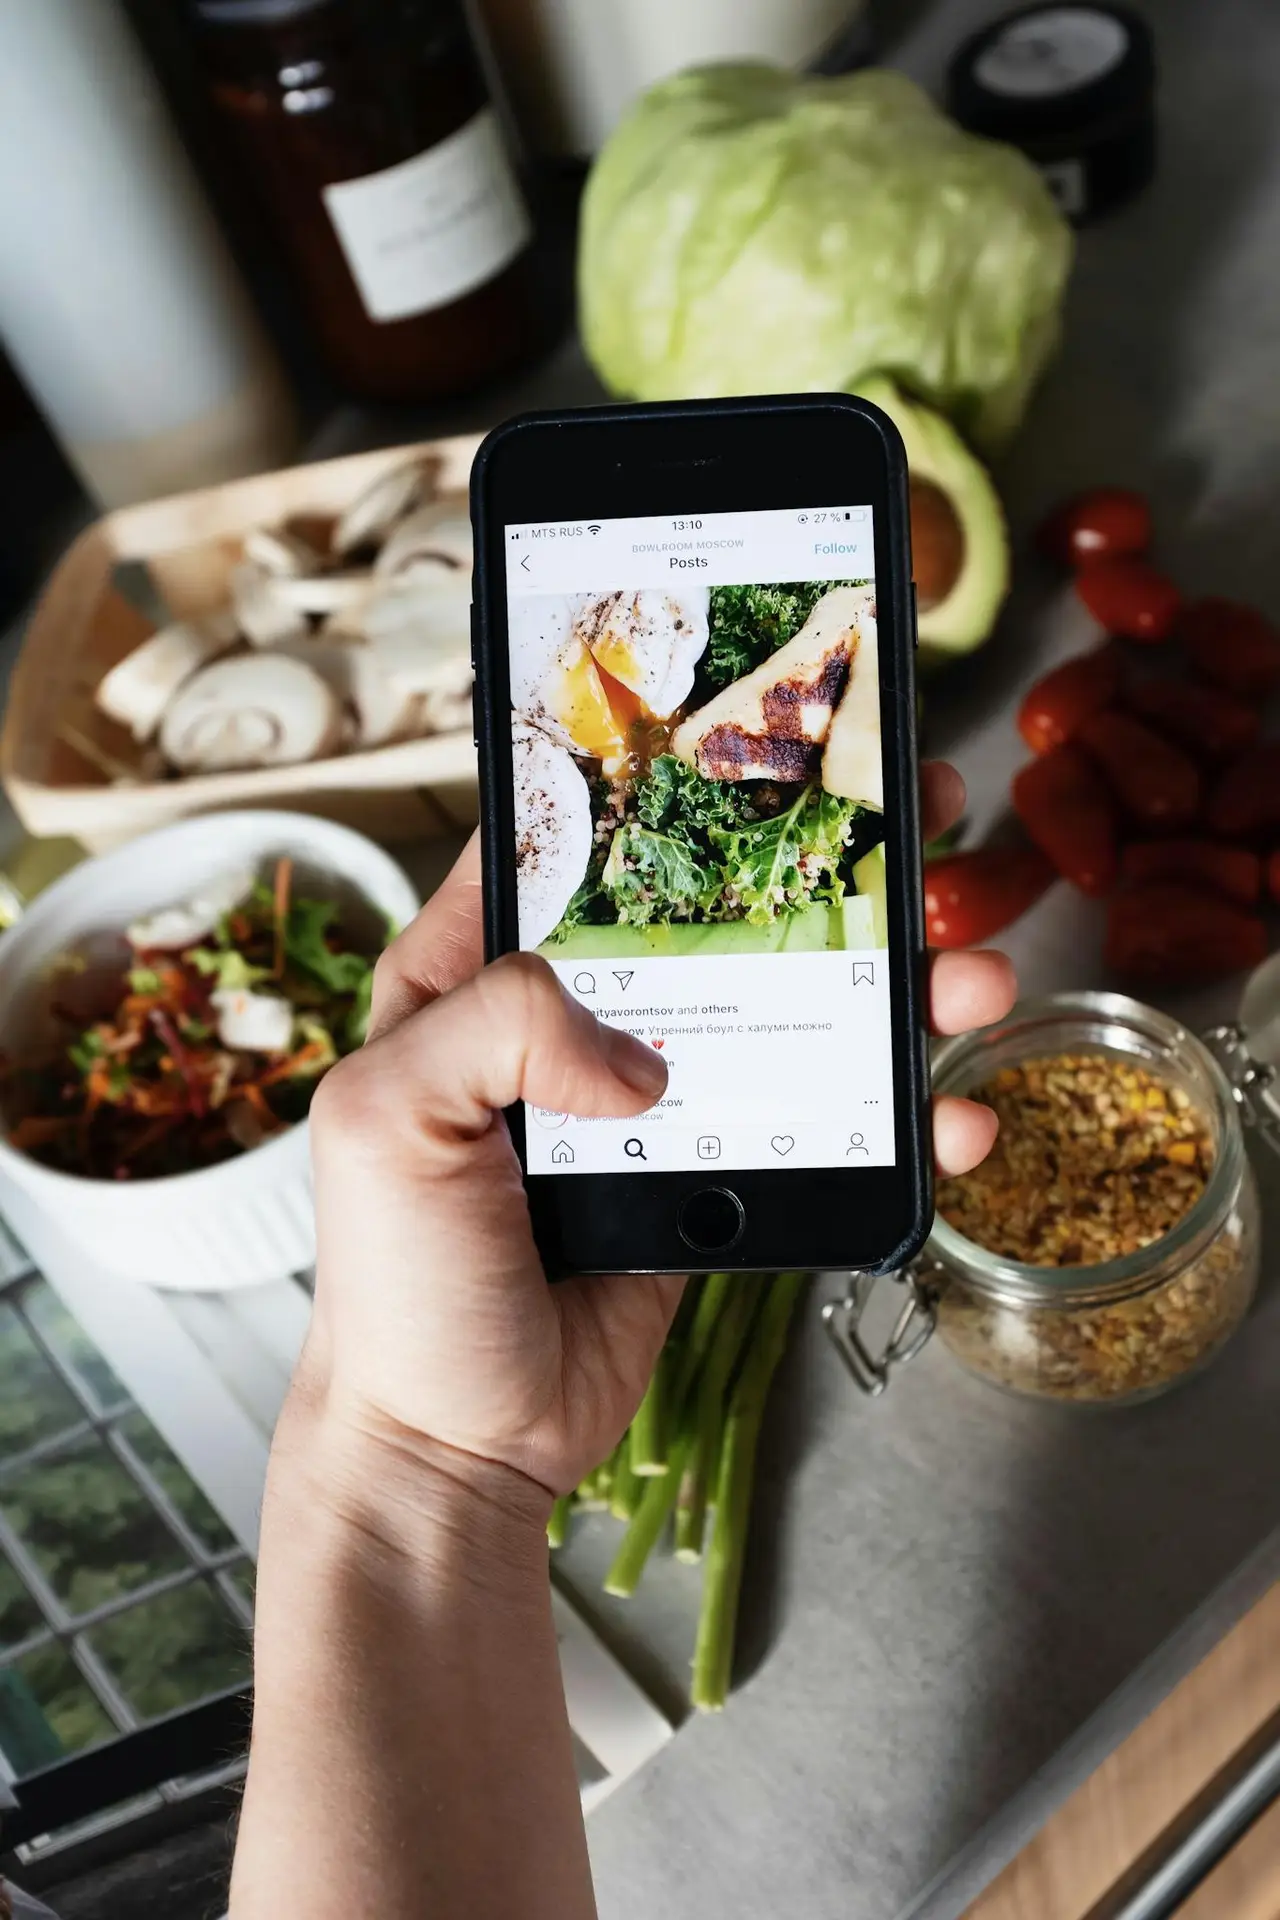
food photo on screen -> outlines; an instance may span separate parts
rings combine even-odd
[[[858,950],[885,947],[882,769],[875,590],[869,580],[827,580],[513,595],[508,606],[520,944],[559,959]]]

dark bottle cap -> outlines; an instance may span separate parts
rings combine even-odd
[[[332,0],[193,0],[194,10],[199,18],[211,24],[226,25],[248,25],[279,24],[318,10],[330,4]]]
[[[1015,145],[1039,165],[1064,214],[1081,223],[1122,204],[1148,182],[1154,169],[1156,61],[1151,31],[1141,18],[1124,6],[1039,4],[1005,16],[963,43],[948,71],[948,108],[967,130]]]

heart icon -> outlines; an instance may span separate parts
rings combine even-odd
[[[771,1144],[773,1150],[781,1156],[785,1156],[793,1147],[795,1143],[793,1136],[779,1136],[772,1137]]]
[[[651,1041],[651,1045],[656,1049],[661,1050],[665,1047],[665,1039],[657,1039]]]

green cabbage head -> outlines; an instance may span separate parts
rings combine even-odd
[[[897,72],[875,69],[832,78],[798,77],[760,64],[692,69],[649,90],[615,131],[595,165],[585,194],[579,263],[581,319],[587,351],[604,382],[617,393],[645,400],[785,391],[855,390],[868,376],[885,375],[947,414],[980,445],[999,446],[1016,429],[1035,381],[1054,346],[1073,240],[1037,171],[1018,151],[965,133]]]

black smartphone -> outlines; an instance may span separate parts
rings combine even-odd
[[[522,1107],[507,1115],[549,1273],[733,1269],[893,1269],[920,1247],[932,1216],[914,677],[915,628],[905,452],[895,428],[877,408],[853,397],[814,395],[601,409],[520,417],[487,437],[474,464],[476,692],[488,955],[536,949],[584,1006],[662,1051],[670,1070],[666,1096],[636,1120],[602,1120]]]

